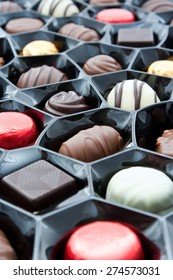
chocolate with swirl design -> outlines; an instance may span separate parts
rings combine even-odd
[[[17,83],[17,87],[22,88],[26,88],[44,85],[52,83],[60,82],[66,80],[68,80],[68,78],[65,73],[64,73],[57,69],[57,68],[45,65],[42,66],[33,68],[32,68],[26,72],[25,72],[20,76],[18,81]]]
[[[156,93],[146,82],[135,79],[130,79],[132,80],[125,80],[119,83],[117,83],[109,93],[107,97],[107,101],[110,106],[113,106],[118,107],[122,109],[129,110],[136,110],[152,104],[160,102],[160,100],[157,95]]]
[[[0,260],[17,260],[17,256],[14,249],[12,247],[4,232],[1,229],[0,231]]]
[[[59,17],[71,16],[74,14],[80,13],[78,7],[74,4],[72,0],[42,0],[38,8],[38,12],[42,14],[50,16]]]
[[[106,73],[111,72],[122,70],[122,68],[120,64],[112,57],[108,55],[102,54],[95,56],[88,59],[83,66],[83,70],[89,75],[93,75],[102,74]]]
[[[98,41],[100,38],[99,34],[93,29],[85,27],[85,26],[73,23],[68,23],[64,25],[57,31],[62,34],[79,40],[86,41]]]
[[[101,126],[96,125],[91,128],[84,130],[79,131],[78,133],[69,139],[65,142],[63,142],[59,150],[59,153],[85,162],[90,162],[108,156],[121,150],[123,146],[123,139],[117,130],[109,126],[105,125]]]
[[[79,96],[76,92],[72,91],[68,91],[68,92],[63,91],[54,95],[46,102],[44,110],[54,115],[59,116],[67,114],[70,114],[82,111],[89,109],[89,107],[85,102],[85,100],[83,96]]]

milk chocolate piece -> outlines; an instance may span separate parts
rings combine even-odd
[[[17,12],[22,10],[21,5],[20,7],[17,3],[13,3],[10,1],[4,1],[0,3],[0,13],[10,13]]]
[[[30,243],[28,237],[24,235],[20,229],[11,218],[4,213],[1,212],[0,215],[0,259],[10,259],[27,260],[31,259],[32,252]],[[6,247],[9,246],[8,248]]]
[[[1,229],[0,231],[0,260],[17,260],[17,256],[15,252],[10,243],[5,234]]]
[[[9,20],[5,27],[5,31],[8,33],[12,34],[16,33],[27,32],[33,31],[39,29],[43,26],[44,22],[39,19],[35,18],[31,18],[26,17],[22,18],[18,18]]]
[[[45,160],[39,160],[21,169],[6,176],[1,180],[0,191],[1,196],[14,204],[19,206],[29,211],[33,212],[37,211],[42,210],[53,205],[61,202],[65,199],[77,192],[77,185],[75,179],[66,173]]]
[[[0,57],[0,67],[4,66],[5,65],[5,61],[3,57]]]
[[[158,137],[156,143],[156,152],[166,155],[171,156],[173,156],[173,129],[168,129],[170,130],[165,130],[162,135],[163,136]]]
[[[124,29],[122,28],[118,30],[117,43],[118,45],[122,45],[136,47],[141,47],[154,46],[154,36],[152,30],[149,28],[132,28]]]
[[[118,131],[113,128],[109,126],[104,126],[106,125],[100,126],[96,125],[91,128],[84,130],[79,131],[78,133],[63,143],[62,144],[59,150],[59,153],[82,161],[88,162],[96,160],[110,155],[117,152],[122,148],[123,144],[123,140],[121,136]]]
[[[154,0],[148,0],[150,1],[145,1],[143,5],[140,7],[146,10],[147,11],[151,11],[157,13],[169,11],[172,11],[173,9],[173,3],[169,2],[171,1],[160,0],[162,1]]]
[[[96,56],[95,56],[88,59],[83,66],[83,70],[89,75],[93,75],[102,74],[106,73],[111,72],[122,70],[122,68],[120,64],[112,57],[108,55],[101,54]]]
[[[27,88],[31,87],[44,85],[53,83],[60,82],[66,80],[68,80],[68,78],[65,73],[61,72],[61,71],[54,67],[46,66],[48,65],[42,65],[44,66],[32,68],[22,74],[21,75],[17,83],[17,87],[22,88]]]
[[[83,96],[79,96],[76,92],[72,91],[68,91],[68,92],[63,91],[54,95],[46,102],[44,110],[47,112],[57,116],[61,116],[66,114],[70,114],[82,111],[89,109],[89,106],[87,105]]]
[[[99,34],[93,29],[85,27],[85,26],[73,23],[67,23],[58,30],[58,32],[62,34],[79,40],[86,41],[98,41],[100,38]]]

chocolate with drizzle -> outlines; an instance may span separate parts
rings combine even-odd
[[[49,2],[46,0],[42,0],[38,8],[38,12],[46,15],[53,16],[57,17],[70,16],[79,12],[79,10],[75,4],[70,0],[50,0]]]

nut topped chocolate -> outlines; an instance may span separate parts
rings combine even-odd
[[[129,110],[135,110],[160,102],[160,100],[156,93],[146,82],[135,79],[131,79],[129,80],[125,80],[121,82],[116,84],[113,88],[108,94],[107,97],[107,101],[110,106],[114,106],[122,109]]]
[[[87,105],[83,96],[79,96],[76,92],[72,91],[64,92],[66,91],[62,91],[54,95],[47,101],[45,105],[44,110],[49,113],[57,116],[61,116],[63,115],[70,114],[87,110],[88,108],[89,110],[89,106]]]
[[[102,74],[106,73],[111,72],[122,70],[122,68],[118,61],[116,60],[112,57],[108,55],[102,54],[95,56],[88,59],[83,66],[83,70],[89,75],[95,75]]]
[[[74,178],[45,160],[39,160],[6,176],[1,180],[0,193],[3,197],[14,204],[19,206],[27,210],[32,212],[39,211],[58,203],[64,200],[73,194],[77,192],[77,184]]]
[[[94,29],[85,27],[85,26],[73,23],[68,23],[64,25],[57,31],[62,34],[79,40],[86,41],[98,41],[100,38],[99,34],[98,34]]]
[[[0,260],[16,260],[18,259],[15,251],[12,247],[4,232],[0,229]]]
[[[66,141],[62,143],[58,153],[68,156],[82,161],[87,162],[93,161],[108,156],[121,150],[123,146],[123,139],[117,130],[109,126],[104,125],[100,126],[96,125],[88,129],[79,131],[78,133]]]
[[[21,75],[18,80],[17,85],[18,88],[26,88],[44,85],[53,83],[60,82],[66,80],[68,80],[68,78],[65,73],[54,67],[43,65],[44,66],[36,67],[32,68],[22,74]]]

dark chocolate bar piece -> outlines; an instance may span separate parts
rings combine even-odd
[[[12,203],[32,212],[39,211],[45,209],[53,204],[57,204],[65,199],[70,196],[77,192],[77,187],[76,180],[71,176],[66,173],[48,162],[44,160],[40,160],[27,166],[6,176],[1,180],[0,189],[0,195]]]
[[[155,44],[154,39],[153,31],[149,28],[140,28],[142,29],[136,28],[130,28],[124,29],[122,28],[118,30],[117,43],[119,45],[131,46],[136,47],[143,47],[152,46]]]

